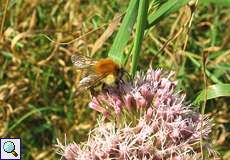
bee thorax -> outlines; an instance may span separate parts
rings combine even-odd
[[[114,84],[116,80],[116,76],[112,74],[110,74],[107,76],[102,80],[103,82],[104,83],[108,85],[113,85]]]

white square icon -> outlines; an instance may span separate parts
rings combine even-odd
[[[1,152],[0,156],[0,160],[20,160],[21,158],[21,140],[18,138],[0,138],[0,143],[1,147],[0,148]]]

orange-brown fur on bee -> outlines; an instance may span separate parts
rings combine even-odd
[[[111,74],[116,75],[118,71],[119,67],[113,60],[109,59],[103,59],[99,61],[95,64],[95,66],[94,67],[97,74],[100,75],[107,75]]]
[[[107,58],[106,59],[102,59],[97,61],[90,58],[91,57],[87,57],[80,55],[72,55],[71,58],[72,63],[79,69],[84,69],[86,70],[86,74],[85,77],[80,80],[79,84],[77,89],[79,93],[85,90],[85,89],[89,89],[94,90],[94,88],[100,84],[104,84],[101,86],[110,85],[117,85],[120,80],[122,80],[123,75],[125,71],[123,68],[122,68],[112,60]]]

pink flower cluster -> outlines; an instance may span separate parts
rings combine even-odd
[[[209,143],[209,135],[211,131],[210,121],[207,116],[202,117],[199,113],[192,110],[189,106],[185,104],[185,96],[175,91],[176,83],[170,80],[173,74],[162,74],[160,70],[156,70],[149,69],[146,74],[138,73],[132,82],[121,82],[118,86],[112,87],[108,87],[90,102],[89,106],[95,110],[102,113],[108,119],[112,122],[100,121],[98,126],[91,133],[87,142],[82,145],[75,144],[75,143],[64,146],[59,143],[59,146],[62,150],[61,154],[68,160],[76,159],[79,160],[96,160],[113,159],[126,160],[130,159],[151,160],[195,160],[201,158],[200,141],[202,135],[203,143],[202,141],[203,150],[207,151],[207,156],[217,159],[218,156]]]
[[[145,110],[148,112],[148,116],[150,116],[153,108],[167,105],[173,105],[178,102],[174,100],[177,98],[171,93],[174,89],[176,85],[175,82],[170,81],[169,78],[173,75],[171,72],[167,78],[161,78],[161,70],[156,70],[156,71],[149,69],[145,75],[138,73],[132,82],[120,82],[119,88],[115,87],[109,87],[96,97],[93,97],[92,102],[88,105],[93,109],[104,114],[106,117],[111,116],[113,112],[116,117],[120,117],[122,112],[132,112],[136,111]]]

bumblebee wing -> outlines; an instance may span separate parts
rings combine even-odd
[[[95,75],[90,75],[88,76],[83,78],[80,82],[78,87],[77,88],[77,94],[85,90],[89,89],[89,88],[97,85],[101,80],[102,79],[106,76],[103,75],[99,76]]]
[[[90,75],[86,77],[85,77],[80,81],[79,86],[80,88],[84,87],[82,88],[87,88],[92,86],[97,82],[99,81],[97,80],[100,80],[98,76],[96,75]]]
[[[90,57],[88,57],[81,55],[72,55],[71,58],[71,60],[74,65],[75,66],[80,69],[83,69],[88,68],[94,65],[97,61],[92,60]]]

